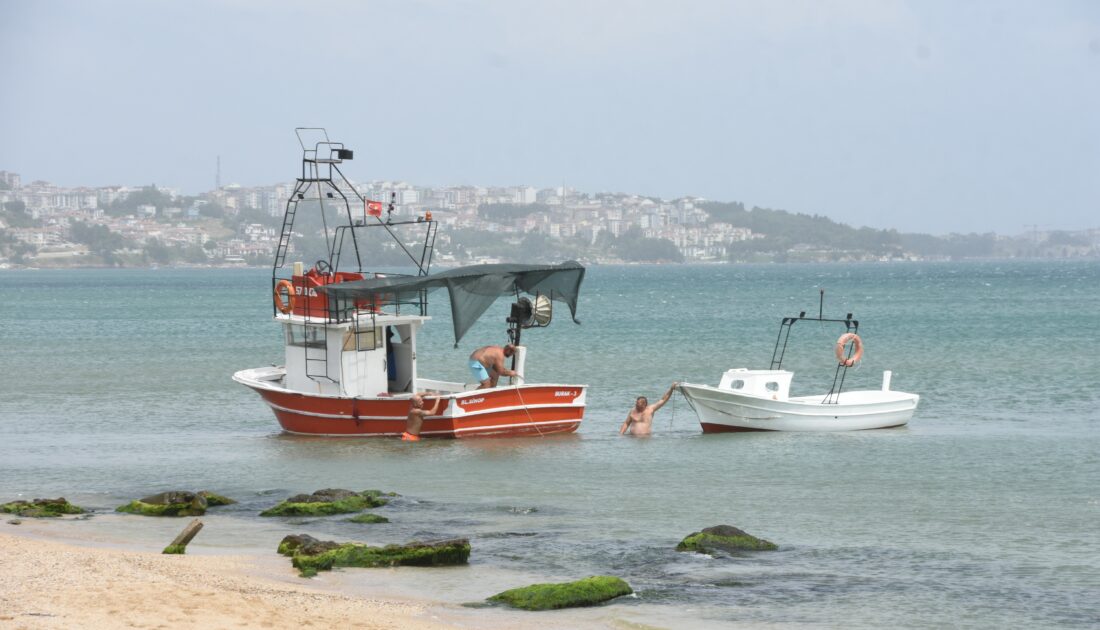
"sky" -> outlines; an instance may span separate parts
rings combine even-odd
[[[65,185],[156,184],[194,194],[214,188],[217,156],[221,156],[222,180],[248,186],[293,180],[301,156],[293,128],[319,125],[356,152],[345,172],[355,180],[394,179],[421,185],[566,185],[584,192],[627,192],[668,198],[695,196],[825,216],[853,225],[933,233],[1100,228],[1100,2],[825,0],[721,1],[360,1],[0,1],[0,169]]]

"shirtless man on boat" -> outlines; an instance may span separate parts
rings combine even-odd
[[[469,367],[475,381],[479,383],[478,389],[483,389],[496,387],[500,376],[506,376],[513,377],[519,375],[514,371],[504,367],[504,359],[514,356],[515,346],[510,343],[503,347],[492,345],[479,348],[472,353],[469,358]]]
[[[630,434],[636,436],[649,436],[652,432],[653,415],[666,404],[679,385],[678,381],[674,382],[662,398],[651,406],[645,396],[639,396],[619,431],[620,435],[624,434],[629,430]]]
[[[421,394],[417,393],[410,398],[410,407],[407,418],[405,431],[400,438],[404,441],[420,441],[420,431],[426,416],[436,415],[439,411],[440,404],[444,399],[438,398],[430,410],[424,410],[424,399]]]

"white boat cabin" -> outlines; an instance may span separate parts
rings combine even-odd
[[[783,401],[788,400],[793,373],[785,370],[752,370],[744,368],[728,369],[723,375],[718,388],[724,390]]]
[[[431,317],[415,315],[400,315],[361,313],[350,321],[338,323],[293,315],[277,315],[275,319],[283,325],[285,340],[285,388],[294,391],[349,397],[368,397],[410,394],[417,391],[416,346],[416,332]]]
[[[279,313],[275,319],[283,326],[285,342],[285,376],[281,384],[286,390],[331,396],[364,398],[408,396],[416,392],[458,393],[478,388],[478,383],[449,382],[423,378],[417,374],[416,336],[420,328],[431,317],[414,315],[375,314],[362,311],[349,321],[339,322]],[[504,380],[499,386],[523,385],[527,348],[519,345],[516,349],[514,368],[519,376]]]

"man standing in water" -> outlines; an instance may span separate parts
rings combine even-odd
[[[483,389],[496,387],[500,376],[517,376],[516,372],[504,367],[504,359],[514,356],[515,346],[510,343],[503,347],[492,345],[479,348],[472,353],[469,358],[469,367],[475,381],[479,383],[478,389]]]
[[[620,429],[620,435],[624,434],[629,430],[631,435],[638,436],[647,436],[651,434],[654,414],[667,403],[671,396],[678,386],[679,382],[674,382],[664,396],[655,404],[649,406],[648,399],[644,396],[639,396]]]
[[[424,400],[421,394],[417,393],[410,398],[410,407],[407,418],[405,431],[400,438],[404,441],[420,441],[420,431],[425,417],[435,415],[439,412],[440,403],[444,400],[438,397],[430,410],[424,410]]]

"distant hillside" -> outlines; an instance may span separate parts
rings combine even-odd
[[[739,202],[706,202],[698,205],[709,214],[709,223],[726,223],[750,229],[761,238],[731,243],[727,249],[729,259],[735,261],[811,261],[857,259],[868,257],[953,259],[982,258],[1054,258],[1093,257],[1100,253],[1100,234],[1095,230],[1076,232],[1057,231],[1014,237],[999,236],[993,233],[950,234],[943,236],[852,227],[825,217],[757,207],[748,210]]]
[[[866,227],[855,228],[820,215],[810,215],[757,207],[747,211],[742,203],[736,202],[727,203],[710,202],[699,205],[710,214],[710,221],[728,223],[738,227],[749,228],[755,234],[763,234],[764,237],[732,244],[730,248],[732,258],[751,258],[753,254],[774,254],[788,257],[792,252],[814,250],[856,251],[883,256],[897,256],[906,251],[905,238],[895,230],[878,230]]]

